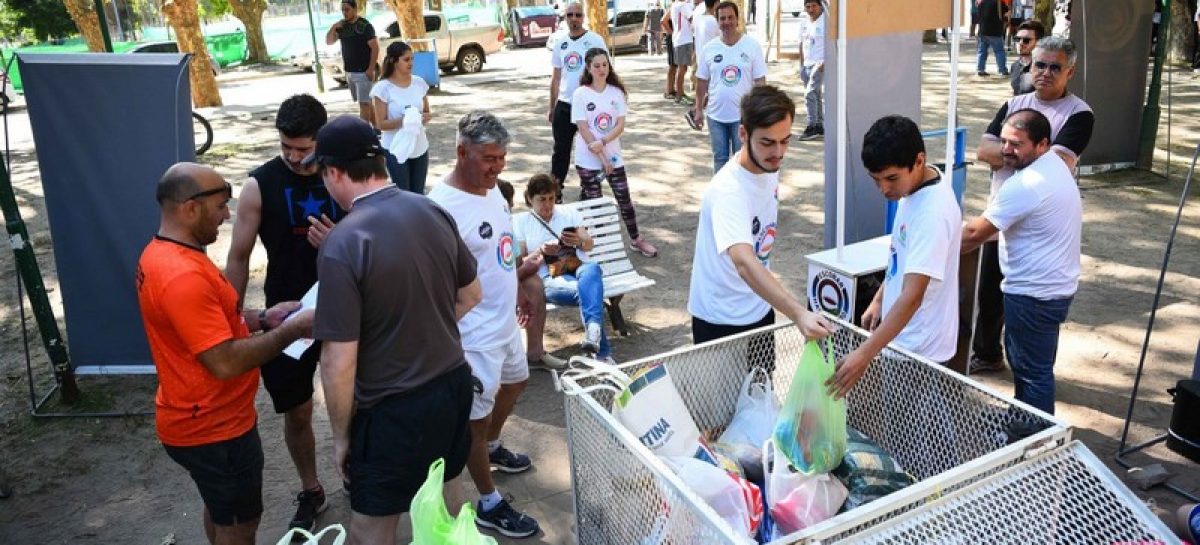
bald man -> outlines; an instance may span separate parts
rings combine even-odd
[[[136,279],[140,310],[160,383],[156,396],[156,431],[168,455],[189,472],[204,502],[203,524],[209,543],[226,545],[253,544],[262,509],[263,454],[257,429],[254,402],[259,380],[258,367],[278,355],[291,342],[310,335],[314,313],[307,309],[284,321],[301,306],[297,301],[283,302],[269,309],[248,309],[238,312],[238,293],[206,255],[204,247],[216,241],[220,225],[230,217],[231,185],[211,168],[193,163],[180,163],[168,168],[157,185],[156,195],[161,211],[160,229],[139,258]]]

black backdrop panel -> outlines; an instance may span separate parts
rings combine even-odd
[[[155,198],[155,183],[168,166],[176,162],[194,160],[190,91],[184,55],[178,54],[21,54],[19,60],[42,181],[66,320],[67,342],[73,366],[81,372],[122,373],[154,371],[140,316],[134,283],[138,255],[157,230],[160,215]]]

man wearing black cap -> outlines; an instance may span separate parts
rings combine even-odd
[[[461,345],[457,321],[483,298],[473,256],[458,234],[451,216],[424,196],[400,190],[388,178],[384,154],[369,124],[350,115],[332,119],[317,135],[315,152],[303,161],[318,165],[329,195],[349,212],[325,238],[318,255],[319,285],[314,338],[322,341],[321,374],[334,441],[335,463],[349,487],[352,514],[350,526],[351,543],[393,543],[400,514],[406,511],[435,459],[445,459],[444,479],[454,479],[465,465],[471,445],[468,422],[473,396],[473,379]]]

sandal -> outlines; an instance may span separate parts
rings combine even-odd
[[[674,93],[664,93],[662,98],[669,100],[673,100],[673,101],[678,99],[677,95]]]
[[[658,252],[657,248],[645,240],[643,237],[640,236],[630,243],[630,248],[637,251],[647,258],[653,258],[657,256]]]

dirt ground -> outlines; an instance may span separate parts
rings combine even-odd
[[[150,417],[32,419],[11,253],[0,254],[0,469],[15,493],[0,503],[0,543],[203,543],[197,494],[187,476],[161,451]],[[1188,71],[1173,74],[1172,158],[1168,165],[1165,106],[1154,171],[1132,170],[1081,179],[1085,206],[1082,283],[1063,332],[1058,361],[1058,415],[1076,427],[1075,435],[1120,475],[1112,457],[1117,445],[1167,237],[1192,149],[1200,137],[1200,81]],[[632,111],[623,141],[641,229],[662,250],[658,259],[633,258],[638,269],[659,285],[628,296],[622,306],[636,333],[614,341],[615,357],[625,362],[691,343],[686,302],[695,225],[701,193],[712,172],[706,135],[688,130],[680,115],[683,109],[663,101],[660,70],[625,71]],[[1189,373],[1199,334],[1200,201],[1188,204],[1175,246],[1147,362],[1131,440],[1142,441],[1162,432],[1170,417],[1171,403],[1165,390]],[[535,543],[573,543],[569,477],[561,400],[547,373],[536,372],[510,424],[509,446],[531,453],[539,468],[529,477],[498,477],[498,485],[539,516],[546,531]],[[431,185],[451,168],[454,120],[471,108],[497,110],[515,133],[504,178],[518,183],[549,166],[551,131],[545,120],[545,77],[468,87],[448,86],[430,98],[436,117],[430,127]],[[794,142],[781,178],[780,234],[772,266],[794,293],[803,293],[806,268],[803,256],[820,249],[823,218],[822,142]],[[270,113],[231,109],[212,118],[218,142],[204,158],[233,182],[278,151]],[[259,534],[260,542],[275,543],[293,510],[296,477],[282,440],[281,418],[273,413],[265,392],[260,391],[258,405],[266,462],[264,498],[267,506]],[[17,149],[12,156],[13,181],[58,314],[62,315],[36,158],[31,149]],[[70,410],[52,403],[48,410],[139,411],[153,409],[154,377],[80,377],[84,401]],[[973,148],[990,117],[1010,92],[1006,79],[979,79],[963,66],[959,112]],[[943,127],[946,81],[945,46],[925,47],[924,128]],[[316,419],[320,473],[334,504],[322,523],[346,522],[348,509],[331,465],[328,421],[318,387]],[[1195,465],[1159,446],[1132,458],[1138,464],[1162,461],[1182,485],[1195,491],[1200,484]],[[546,342],[560,356],[571,356],[581,332],[573,313],[553,312]],[[29,332],[35,387],[42,393],[52,384],[48,361],[33,328]],[[967,183],[966,216],[979,213],[987,193],[986,173],[973,167]],[[800,88],[793,63],[775,63],[768,79],[792,92]],[[248,305],[260,303],[265,259],[260,249],[253,266]],[[1161,489],[1137,493],[1160,512],[1178,505],[1181,499]],[[1010,374],[982,376],[984,383],[1007,395],[1012,392]],[[208,254],[223,266],[231,221]],[[343,90],[329,106],[332,113],[350,113],[353,108]]]

